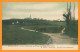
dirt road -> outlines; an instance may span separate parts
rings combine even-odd
[[[78,44],[78,42],[77,38],[73,38],[66,35],[64,35],[60,33],[42,33],[51,37],[52,38],[48,40],[47,44],[51,44],[49,43],[56,44]]]

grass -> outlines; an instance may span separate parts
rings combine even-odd
[[[22,30],[21,31],[20,26],[14,25],[10,25],[6,26],[8,25],[4,26],[3,24],[2,37],[2,42],[3,46],[5,44],[46,44],[46,43],[50,37],[46,35],[41,34],[43,33],[37,32],[31,32],[26,30]]]
[[[11,20],[5,20],[1,21],[3,22],[3,25],[12,25],[12,21],[13,23],[14,21],[15,25],[20,25],[26,28],[27,28],[39,31],[40,32],[53,33],[60,33],[61,31],[65,26],[65,21],[52,21],[39,19],[21,19],[23,20],[19,19],[13,19]],[[19,23],[18,24],[15,22],[19,21]],[[23,24],[23,22],[24,22],[24,23]]]
[[[66,27],[65,23],[66,25],[65,21],[52,21],[37,19],[13,19],[11,20],[3,20],[2,23],[2,44],[46,44],[46,43],[50,37],[47,35],[42,34],[42,32],[47,33],[61,33],[61,30],[65,27]],[[71,26],[71,30],[66,31],[68,32],[65,31],[65,34],[71,37],[78,38],[78,24],[73,25]],[[26,29],[30,29],[40,31],[38,32],[33,32],[25,30],[22,30],[19,28],[24,27]],[[20,21],[19,22],[17,25],[16,21]],[[12,23],[13,22],[16,24],[12,25]]]
[[[65,23],[63,22],[58,22],[54,21],[56,22],[44,20],[34,19],[12,19],[10,20],[3,20],[2,23],[2,28],[3,26],[2,31],[2,44],[46,44],[48,40],[50,37],[47,35],[42,34],[42,32],[51,33],[57,33],[61,32],[61,28],[62,30],[61,26]],[[20,27],[24,27],[26,29],[31,29],[39,31],[40,32],[32,32],[25,30],[21,30]],[[17,25],[16,21],[20,21],[19,22]],[[16,24],[12,25],[12,23],[13,22]],[[23,23],[24,21],[24,25]]]

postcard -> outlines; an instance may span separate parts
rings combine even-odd
[[[2,2],[2,50],[26,50],[24,51],[31,50],[53,50],[51,51],[58,50],[79,50],[79,40],[78,27],[79,23],[78,25],[79,20],[77,19],[79,19],[78,15],[79,3],[77,2],[69,2],[65,1],[67,2]]]

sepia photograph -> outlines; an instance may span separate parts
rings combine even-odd
[[[2,2],[2,50],[78,50],[78,2]]]

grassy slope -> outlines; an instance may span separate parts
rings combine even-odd
[[[3,44],[46,44],[46,43],[50,37],[46,35],[44,35],[38,32],[33,32],[22,30],[19,28],[21,26],[13,25],[5,25],[7,26],[3,25],[2,36],[2,40],[3,38],[2,43]]]

